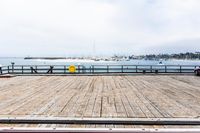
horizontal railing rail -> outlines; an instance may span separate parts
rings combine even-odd
[[[109,73],[194,73],[195,68],[200,67],[196,65],[95,65],[87,66],[81,65],[77,65],[75,66],[76,70],[74,73],[75,74],[82,74]],[[68,71],[70,70],[68,69],[70,65],[13,65],[9,66],[4,66],[0,67],[0,74],[74,74]]]

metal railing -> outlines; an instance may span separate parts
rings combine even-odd
[[[190,65],[94,65],[88,66],[80,65],[74,66],[76,67],[76,71],[74,73],[70,73],[68,69],[69,66],[63,65],[12,65],[10,66],[4,66],[0,67],[0,73],[1,75],[6,74],[89,74],[108,73],[194,73],[194,69],[198,67],[200,66]]]

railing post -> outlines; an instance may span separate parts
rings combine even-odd
[[[165,73],[167,73],[167,66],[165,64]]]
[[[92,66],[89,67],[89,72],[92,73]]]
[[[35,69],[37,73],[37,66],[35,66]]]
[[[136,66],[136,74],[138,71],[138,66]]]
[[[182,73],[182,66],[180,66],[180,73]]]
[[[22,68],[22,75],[24,73],[23,69],[23,65]]]
[[[66,66],[64,64],[64,74],[66,74]]]
[[[12,67],[12,73],[14,73],[14,64],[16,63],[12,62],[11,61]]]
[[[3,74],[1,65],[0,67],[0,74],[2,75]]]
[[[123,64],[121,67],[121,71],[123,74]]]
[[[109,73],[109,66],[107,64],[107,73]]]
[[[92,64],[92,73],[94,73],[94,66]]]
[[[82,66],[82,73],[87,73],[87,66],[86,68],[83,64]],[[90,67],[90,74],[91,72],[91,65]]]
[[[78,65],[78,73],[80,73],[80,65]]]
[[[33,74],[33,67],[30,67],[31,71],[31,74]]]
[[[8,68],[8,75],[10,72],[10,67],[8,65],[7,70]]]
[[[150,70],[152,74],[152,66],[150,66]]]

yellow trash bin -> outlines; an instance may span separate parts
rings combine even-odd
[[[74,65],[70,65],[68,69],[70,73],[75,73],[76,71],[76,67]]]

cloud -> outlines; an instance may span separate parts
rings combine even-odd
[[[17,0],[0,0],[0,45],[3,52],[0,53],[0,56],[51,56],[60,55],[64,56],[77,55],[91,55],[93,52],[93,43],[95,39],[96,54],[101,55],[111,55],[116,53],[123,54],[137,54],[150,53],[152,52],[152,48],[157,49],[163,48],[164,52],[170,52],[167,46],[170,45],[177,52],[177,48],[172,46],[171,44],[175,45],[180,42],[184,42],[184,40],[189,40],[189,42],[184,44],[184,49],[192,50],[189,44],[192,44],[194,50],[199,49],[200,33],[200,17],[200,1],[198,0],[94,0]]]

